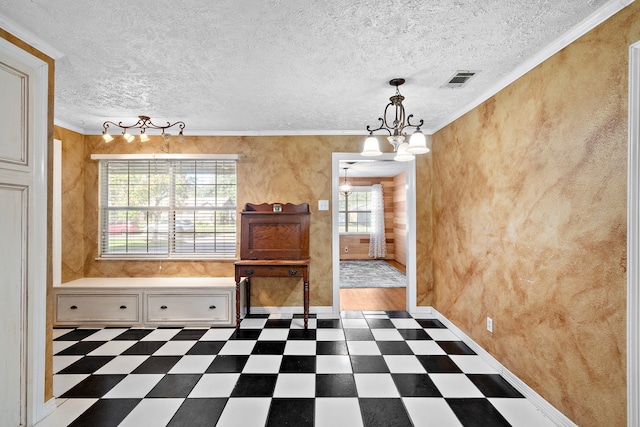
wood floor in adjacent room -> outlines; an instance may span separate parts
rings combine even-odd
[[[406,310],[406,287],[404,288],[350,288],[340,289],[340,300],[341,310]],[[391,261],[390,264],[404,272],[405,272],[405,266],[396,262]]]

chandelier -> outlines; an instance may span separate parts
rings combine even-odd
[[[344,178],[342,183],[339,187],[339,190],[345,197],[351,194],[352,188],[351,184],[348,182],[347,177],[347,172],[348,168],[346,167],[342,169],[344,169]]]
[[[369,134],[364,143],[363,156],[377,156],[382,154],[379,147],[378,140],[372,133],[383,130],[389,133],[387,139],[396,153],[394,160],[401,161],[409,161],[413,159],[415,154],[421,154],[429,152],[426,136],[422,132],[420,128],[425,121],[421,120],[415,124],[411,123],[412,115],[406,116],[404,107],[402,103],[405,98],[399,93],[399,86],[405,83],[405,79],[400,78],[396,78],[389,81],[389,84],[396,87],[396,93],[388,99],[391,101],[386,105],[383,117],[378,118],[381,125],[373,130],[370,125],[366,128]],[[405,129],[414,127],[415,129],[407,143],[406,139],[407,135]]]
[[[172,124],[168,121],[166,126],[155,125],[148,116],[138,116],[138,121],[130,126],[124,125],[121,122],[117,123],[110,121],[105,121],[103,124],[103,137],[106,143],[112,142],[114,138],[107,132],[110,125],[118,127],[122,129],[122,134],[125,140],[130,143],[136,138],[129,131],[129,129],[140,129],[139,137],[141,142],[145,142],[149,140],[149,136],[145,133],[147,129],[154,129],[161,130],[161,135],[166,141],[171,135],[164,131],[175,126],[179,126],[179,133],[178,142],[183,142],[184,140],[183,131],[185,127],[185,123],[181,121],[176,122]]]

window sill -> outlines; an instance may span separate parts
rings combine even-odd
[[[159,261],[163,262],[170,261],[176,261],[180,262],[189,261],[226,262],[232,263],[240,259],[235,257],[231,258],[200,257],[169,257],[136,257],[114,256],[109,256],[107,257],[96,257],[95,260],[98,261]]]

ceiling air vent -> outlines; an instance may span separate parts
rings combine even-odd
[[[469,80],[480,71],[461,71],[459,70],[441,87],[446,88],[460,88],[466,85]]]

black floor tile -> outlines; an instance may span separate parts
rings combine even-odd
[[[207,331],[207,329],[183,329],[170,339],[173,340],[189,340],[196,341],[200,339]]]
[[[135,344],[123,352],[122,355],[151,355],[157,351],[161,347],[166,344],[166,341],[140,341]]]
[[[231,397],[271,397],[274,391],[278,374],[241,374],[231,394]]]
[[[431,340],[431,337],[422,329],[398,329],[399,334],[406,340]]]
[[[477,354],[474,351],[461,341],[439,341],[438,344],[447,354],[460,355],[473,355]]]
[[[377,345],[383,355],[411,355],[414,353],[409,346],[405,341],[376,341]]]
[[[150,356],[140,365],[131,373],[133,374],[166,374],[181,358],[181,356]]]
[[[91,374],[96,371],[115,358],[115,356],[87,356],[82,358],[58,372],[58,374]]]
[[[412,318],[412,317],[407,311],[403,310],[398,310],[400,311],[386,311],[387,314],[389,318]]]
[[[252,354],[280,355],[284,354],[284,350],[286,345],[286,341],[257,341],[252,351]]]
[[[54,341],[80,341],[90,336],[101,329],[75,329],[55,339]]]
[[[375,339],[369,328],[347,328],[343,330],[347,341],[370,341]]]
[[[209,367],[207,368],[206,373],[240,373],[243,369],[249,358],[249,355],[217,355]]]
[[[101,346],[107,342],[105,341],[81,341],[76,343],[55,354],[58,355],[86,355]]]
[[[268,415],[266,426],[271,427],[295,426],[296,427],[313,427],[315,415],[315,400],[312,398],[301,399],[287,398],[274,398],[272,400]]]
[[[501,376],[497,374],[467,374],[467,376],[486,397],[515,398],[523,398],[524,396],[519,392]]]
[[[133,329],[129,329],[116,337],[112,340],[135,340],[137,341],[142,339],[152,332],[152,329],[135,329],[131,328]]]
[[[217,355],[222,347],[225,345],[226,341],[198,341],[188,350],[187,355]]]
[[[361,398],[359,400],[364,427],[404,427],[413,425],[407,412],[406,411],[401,399],[375,398]]]
[[[174,415],[166,427],[208,427],[215,426],[227,402],[227,398],[200,398],[196,399],[186,399]]]
[[[348,348],[346,342],[342,341],[317,341],[316,346],[316,355],[348,355]]]
[[[442,397],[442,396],[437,387],[430,378],[428,374],[391,374],[397,389],[402,397]]]
[[[289,331],[288,338],[290,340],[316,340],[316,329],[292,329]]]
[[[318,319],[317,322],[317,328],[340,328],[342,327],[342,323],[340,319]]]
[[[369,318],[367,319],[366,319],[369,326],[369,328],[373,329],[394,328],[395,328],[395,325],[390,321],[392,320],[386,319]]]
[[[495,427],[510,427],[510,425],[506,420],[488,400],[481,398],[457,399],[450,398],[445,399],[462,424],[466,427],[484,427],[488,426]]]
[[[117,427],[124,419],[139,403],[141,399],[104,399],[98,401],[72,422],[68,427]]]
[[[374,355],[351,355],[351,360],[352,368],[354,373],[389,373],[388,367],[383,357]]]
[[[168,374],[163,377],[149,393],[144,397],[151,398],[186,398],[196,384],[200,379],[202,375],[200,374]]]
[[[357,397],[357,390],[353,374],[316,374],[316,397]]]
[[[429,374],[430,373],[461,373],[462,371],[448,356],[444,355],[416,355],[417,358]]]
[[[127,375],[91,375],[60,396],[63,398],[101,398],[123,379]]]
[[[283,356],[279,372],[284,373],[315,373],[316,369],[316,356],[302,356],[286,355]]]
[[[264,327],[265,328],[286,328],[286,329],[290,328],[292,320],[290,319],[268,319]]]
[[[256,340],[259,336],[263,329],[236,329],[228,340]]]
[[[446,329],[446,326],[436,319],[416,319],[419,325],[420,325],[424,328],[433,328]]]
[[[267,319],[269,318],[269,314],[257,314],[253,313],[248,315],[244,318],[261,319]]]

